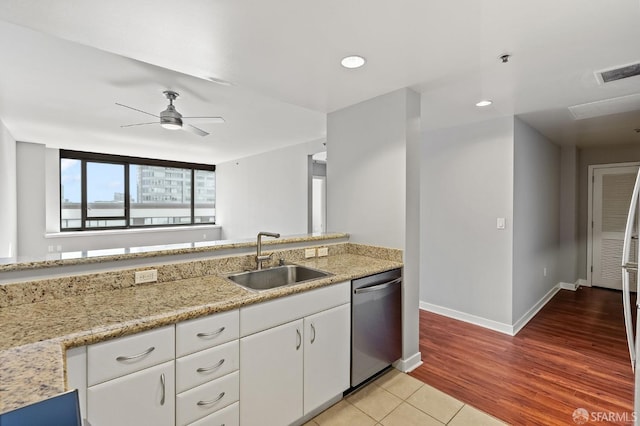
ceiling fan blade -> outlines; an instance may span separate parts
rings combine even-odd
[[[136,111],[152,116],[157,118],[161,118],[160,117],[154,114],[143,111],[139,109],[135,108],[122,104],[116,102],[115,104],[119,106],[120,106]]]
[[[192,125],[188,124],[183,124],[182,129],[189,132],[199,136],[204,136],[202,137],[209,135],[209,133]]]
[[[188,123],[201,124],[205,124],[209,123],[214,124],[220,124],[225,123],[225,120],[221,117],[182,117],[183,121],[187,121]]]
[[[120,126],[121,128],[130,127],[145,125],[154,124],[160,124],[160,122],[149,122],[147,123],[139,123],[126,125],[122,125]]]

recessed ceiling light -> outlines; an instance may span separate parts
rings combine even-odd
[[[348,56],[342,59],[341,61],[341,65],[346,68],[351,69],[353,69],[361,67],[365,64],[366,61],[364,57],[356,55],[351,55],[353,56]]]
[[[475,104],[478,107],[483,107],[491,105],[493,102],[490,100],[483,100]]]

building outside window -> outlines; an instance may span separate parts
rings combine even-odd
[[[215,224],[215,166],[198,164],[60,150],[60,175],[61,195],[60,214],[62,231],[204,224]]]

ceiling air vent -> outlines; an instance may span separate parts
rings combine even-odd
[[[579,120],[601,116],[621,113],[640,110],[640,94],[634,94],[630,95],[607,99],[568,107],[575,120]]]
[[[600,83],[607,83],[640,75],[640,63],[636,63],[627,65],[613,69],[599,71],[595,73],[597,78]]]

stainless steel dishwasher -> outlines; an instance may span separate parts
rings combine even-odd
[[[358,279],[352,281],[352,292],[351,296],[352,308],[351,382],[352,389],[362,383],[400,358],[402,353],[402,332],[401,297],[402,277],[401,268]]]

